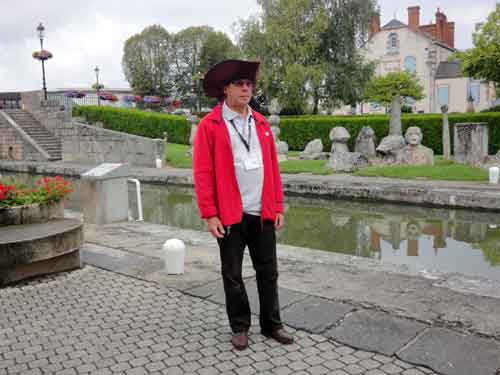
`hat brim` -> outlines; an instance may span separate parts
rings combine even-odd
[[[256,61],[232,60],[226,60],[213,66],[206,74],[203,81],[203,86],[205,94],[209,97],[213,97],[219,99],[224,97],[224,87],[234,80],[239,79],[248,79],[255,82],[257,78],[260,62]]]

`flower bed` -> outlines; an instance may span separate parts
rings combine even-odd
[[[38,223],[45,222],[56,217],[63,217],[63,207],[62,202],[73,190],[70,183],[59,176],[53,178],[47,177],[40,179],[36,182],[35,187],[29,187],[25,185],[16,183],[12,180],[6,180],[0,181],[0,226]]]

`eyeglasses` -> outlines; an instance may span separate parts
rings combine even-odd
[[[241,79],[237,80],[234,80],[230,83],[238,87],[249,86],[247,87],[252,88],[255,86],[255,82],[245,79]]]

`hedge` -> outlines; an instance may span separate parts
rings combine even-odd
[[[144,111],[133,109],[116,108],[103,106],[75,106],[73,109],[73,115],[83,117],[91,124],[98,121],[103,123],[105,128],[108,129],[146,137],[151,138],[163,138],[163,133],[167,131],[168,137],[168,141],[172,143],[189,144],[190,129],[191,125],[185,117]]]
[[[389,134],[389,116],[383,115],[368,115],[366,116],[298,116],[282,117],[280,124],[281,131],[280,139],[288,143],[290,150],[303,150],[308,142],[316,138],[320,138],[326,151],[331,149],[331,142],[329,138],[329,133],[333,127],[342,126],[348,130],[351,136],[349,143],[350,150],[354,150],[355,140],[362,126],[372,126],[378,140]],[[442,115],[436,114],[421,114],[417,115],[402,115],[403,133],[409,126],[417,126],[421,128],[423,133],[423,144],[433,149],[436,154],[442,154]],[[489,133],[489,154],[495,154],[500,148],[500,113],[490,112],[492,113],[476,113],[454,114],[449,115],[451,145],[453,151],[453,128],[456,123],[483,122],[488,123]]]

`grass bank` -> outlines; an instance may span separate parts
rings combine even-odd
[[[440,156],[436,156],[434,166],[377,166],[364,168],[355,173],[356,176],[373,177],[381,177],[405,179],[449,180],[456,181],[472,181],[481,182],[489,180],[487,171],[477,168],[465,165],[457,164],[452,161],[445,160]],[[284,162],[280,163],[280,169],[282,173],[292,174],[303,173],[308,173],[318,175],[327,175],[335,172],[325,166],[326,161],[322,160],[298,160],[298,152],[289,152],[290,159]],[[189,169],[192,168],[192,158],[187,154],[189,146],[169,143],[167,146],[166,157],[167,165],[177,168]]]

